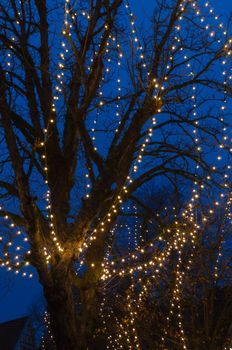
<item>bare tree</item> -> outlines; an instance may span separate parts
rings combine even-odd
[[[7,250],[15,237],[7,232],[2,242],[3,246],[2,263],[17,271],[28,262],[37,270],[48,305],[54,337],[58,349],[86,349],[98,319],[98,292],[105,246],[111,227],[120,212],[120,205],[129,198],[135,190],[154,178],[165,177],[172,183],[174,178],[183,177],[203,184],[211,173],[211,168],[207,162],[207,148],[220,142],[220,131],[226,124],[221,107],[231,90],[225,76],[220,73],[221,64],[230,54],[229,35],[217,25],[205,26],[196,13],[199,9],[197,3],[184,0],[157,1],[149,31],[140,35],[137,31],[129,5],[124,6],[122,0],[69,1],[53,3],[45,0],[2,0],[0,6],[1,83],[0,90],[1,142],[1,190],[4,206],[1,210],[1,215],[26,232],[30,246],[30,252],[22,255],[17,264]],[[84,257],[86,269],[77,274],[76,266]],[[196,176],[195,168],[198,164],[202,169]],[[202,152],[198,141],[206,145]],[[47,200],[46,211],[44,205],[44,193]],[[201,112],[197,115],[195,110],[201,106]],[[84,191],[86,180],[88,192]],[[76,306],[77,294],[79,302]]]

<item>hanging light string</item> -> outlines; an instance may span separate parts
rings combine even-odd
[[[121,123],[121,89],[122,91],[121,84],[121,79],[122,81],[121,74],[121,68],[123,56],[123,53],[122,48],[118,39],[117,39],[116,43],[117,49],[117,57],[118,55],[117,62],[117,96],[116,109],[115,113],[116,119],[117,127],[115,131],[117,134],[118,130],[118,129]]]
[[[184,326],[184,321],[182,309],[182,303],[181,303],[184,284],[185,270],[189,270],[192,263],[193,254],[192,252],[185,268],[183,265],[183,249],[190,241],[193,246],[193,249],[195,249],[195,238],[197,234],[197,229],[200,229],[196,224],[192,222],[193,217],[192,213],[189,215],[190,221],[185,216],[185,220],[182,225],[178,224],[176,228],[176,238],[174,242],[174,246],[176,250],[177,256],[177,261],[175,273],[175,281],[173,291],[173,295],[170,304],[169,314],[166,318],[167,323],[163,331],[163,335],[161,338],[162,346],[165,347],[168,335],[168,329],[170,329],[170,322],[174,315],[176,309],[178,331],[177,335],[181,344],[182,349],[187,349],[187,340],[185,335]],[[190,232],[186,231],[190,230]]]
[[[230,195],[226,203],[224,216],[222,222],[221,234],[220,235],[219,242],[218,251],[215,263],[214,270],[214,282],[216,285],[220,277],[219,272],[219,267],[223,252],[223,247],[226,241],[225,236],[225,226],[230,213],[232,201],[232,192],[230,192]]]
[[[120,114],[121,92],[121,74],[120,76],[121,61],[123,57],[122,49],[120,44],[115,35],[110,34],[108,40],[106,44],[105,55],[106,66],[104,66],[102,81],[99,85],[96,111],[95,116],[93,120],[93,124],[91,128],[91,137],[94,147],[95,152],[98,150],[96,142],[97,142],[96,137],[97,133],[96,132],[97,125],[101,115],[104,111],[103,108],[107,103],[104,98],[103,90],[104,86],[104,75],[110,73],[110,68],[111,58],[110,54],[116,44],[117,60],[117,75],[116,79],[117,83],[117,95],[115,99],[116,112],[115,113],[116,117],[116,121],[120,126]],[[89,173],[86,173],[85,177],[87,178],[86,185],[86,193],[85,197],[89,199],[90,193],[91,185]],[[91,58],[91,62],[93,63],[99,52],[95,50],[93,58]],[[92,67],[90,66],[87,68],[92,72]],[[101,44],[98,44],[99,49]]]
[[[130,23],[131,31],[131,35],[133,43],[133,48],[135,44],[135,46],[137,53],[139,57],[140,61],[141,64],[144,69],[147,69],[147,65],[144,54],[144,49],[139,38],[135,23],[135,17],[130,7],[129,1],[127,0],[124,1],[124,2],[127,15]],[[149,72],[147,72],[147,75],[149,75]]]
[[[112,336],[110,326],[111,326],[110,319],[113,315],[113,311],[110,305],[107,304],[107,291],[105,287],[104,285],[101,290],[102,297],[100,305],[99,315],[102,321],[103,329],[102,327],[101,332],[105,333],[107,336],[107,349],[117,349],[120,343],[120,339],[116,336],[114,337]],[[110,231],[109,240],[107,245],[105,254],[103,260],[102,266],[103,274],[107,272],[110,267],[110,253],[111,255],[113,241],[116,233],[120,226],[116,223]],[[117,327],[119,330],[119,322],[117,317],[115,318]]]
[[[67,55],[69,51],[66,44],[65,40],[62,40],[61,45],[61,50],[59,54],[58,71],[56,75],[57,80],[57,84],[55,86],[55,91],[52,98],[52,102],[51,109],[50,118],[48,121],[46,126],[43,131],[44,133],[44,139],[41,143],[41,146],[43,149],[42,159],[44,164],[45,184],[48,188],[45,195],[47,215],[48,223],[50,231],[50,235],[54,245],[58,252],[62,253],[64,249],[63,248],[61,243],[58,238],[56,230],[56,226],[52,209],[51,192],[49,188],[49,166],[47,154],[47,145],[50,135],[50,128],[52,130],[53,126],[55,122],[54,116],[56,112],[56,106],[59,100],[59,95],[62,93],[64,84],[64,72],[66,55]],[[62,35],[64,38],[71,37],[72,33],[71,34],[72,25],[69,21],[70,12],[69,8],[70,0],[65,0],[64,5],[64,19],[63,24]],[[44,247],[44,253],[47,265],[49,264],[52,256],[52,251],[50,251],[50,247]]]
[[[44,318],[45,330],[46,330],[45,335],[42,336],[42,340],[41,345],[42,350],[46,350],[48,345],[46,344],[48,339],[49,339],[49,343],[50,342],[55,346],[54,338],[51,329],[51,324],[49,314],[46,310],[44,314]]]

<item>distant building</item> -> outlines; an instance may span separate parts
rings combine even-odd
[[[34,350],[36,349],[33,329],[29,317],[24,317],[5,322],[0,324],[0,350]]]

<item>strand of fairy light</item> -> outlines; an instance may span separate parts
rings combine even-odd
[[[167,325],[164,329],[164,334],[161,338],[162,345],[166,347],[166,339],[168,335],[168,326],[171,319],[174,315],[174,311],[177,310],[177,315],[178,327],[179,331],[178,335],[181,341],[181,345],[183,349],[187,349],[186,343],[186,339],[184,334],[184,330],[182,316],[180,301],[181,297],[182,284],[183,280],[182,265],[182,257],[183,249],[186,237],[185,232],[181,231],[177,227],[176,232],[177,236],[175,242],[174,240],[174,245],[177,252],[177,262],[175,274],[175,281],[172,298],[170,302],[170,307],[168,316],[166,317]]]
[[[222,238],[219,244],[218,253],[214,269],[214,273],[215,283],[217,282],[218,276],[218,271],[219,261],[222,255],[223,237]],[[225,223],[227,216],[228,216],[231,205],[231,192],[227,201],[225,210],[224,223]],[[219,22],[219,16],[215,15],[213,10],[210,6],[209,2],[208,1],[205,3],[205,7],[209,9],[209,14],[213,15],[215,20]],[[222,106],[221,107],[222,112],[226,109],[227,95],[227,93],[225,89],[224,92],[224,102]],[[231,38],[225,46],[226,53],[228,57],[231,55],[231,52],[228,44],[231,44]],[[224,25],[220,22],[218,26],[224,36],[228,34],[227,33],[224,29]],[[225,188],[228,188],[229,184],[228,186],[227,180],[229,177],[227,173],[224,174],[224,179],[225,183],[224,184]],[[224,77],[224,85],[228,84],[227,83],[227,79],[226,77],[227,73],[225,70],[221,73]],[[227,140],[229,138],[228,137],[225,133],[227,129],[224,126],[223,130],[224,134],[223,138],[223,142]],[[226,59],[225,58],[222,62],[223,67],[224,66],[228,63]],[[220,121],[224,122],[224,117],[222,116]],[[224,148],[224,144],[220,144],[220,148]],[[220,160],[222,156],[217,156],[218,160]],[[222,230],[222,234],[223,236],[224,229],[223,227]],[[228,171],[230,168],[230,166],[227,166]],[[223,193],[220,197],[224,197]],[[204,18],[202,16],[203,20],[200,21],[204,21]],[[199,8],[197,11],[199,14]],[[229,79],[231,79],[231,76],[229,76]],[[209,35],[212,36],[211,32]],[[196,5],[194,7],[196,10]]]
[[[88,239],[89,239],[88,243],[91,244],[91,240],[92,241],[96,239],[96,235],[98,231],[103,232],[105,231],[105,222],[111,222],[111,217],[115,214],[116,214],[118,210],[117,209],[123,201],[122,199],[124,194],[126,195],[128,191],[128,187],[132,184],[133,181],[131,175],[132,173],[136,173],[138,170],[138,166],[137,164],[142,162],[143,155],[146,147],[152,136],[153,130],[154,129],[150,128],[147,131],[144,141],[141,146],[140,150],[132,168],[130,171],[129,175],[127,176],[127,180],[125,184],[120,191],[117,196],[114,203],[106,215],[100,222],[97,228],[94,229],[92,233]],[[89,246],[88,245],[85,241],[82,248],[81,246],[79,249],[80,252],[83,252],[83,247],[87,248]],[[156,125],[156,119],[154,116],[152,119],[152,125]],[[159,110],[158,108],[157,112],[161,112],[160,108]]]
[[[118,120],[120,116],[120,112],[121,90],[121,79],[119,75],[118,74],[117,81],[117,89],[116,106],[116,110],[115,114],[117,118]],[[114,43],[116,43],[116,45],[118,60],[117,62],[118,72],[120,71],[121,61],[123,57],[123,53],[120,45],[115,36],[114,36],[110,34],[109,36],[109,40],[110,40]],[[102,84],[100,84],[99,87],[99,98],[98,111],[104,106]],[[91,242],[91,241],[96,239],[96,236],[91,236],[91,234],[89,238],[88,236],[88,241],[83,244],[84,248],[87,248]],[[110,45],[109,41],[107,43],[106,50],[105,50],[107,55],[109,55],[110,49]],[[122,203],[121,197],[119,192],[117,199],[118,204]],[[113,204],[110,210],[111,211],[116,212],[116,206],[117,205]],[[105,66],[105,72],[109,74],[110,70],[109,66]],[[110,217],[112,213],[108,212],[107,219],[107,221],[111,221]],[[96,118],[94,121],[94,128],[91,130],[95,133],[95,132]],[[89,190],[91,186],[89,181],[86,186]],[[104,222],[103,221],[99,223],[99,226],[104,226]],[[95,134],[93,135],[91,140],[95,140]],[[89,175],[90,174],[86,173],[86,178],[89,179]],[[127,192],[125,185],[123,189],[125,193],[126,192]],[[83,252],[83,247],[81,247],[79,252]],[[89,194],[87,191],[86,197],[89,198]],[[104,231],[103,227],[101,227],[100,231]],[[110,63],[111,59],[108,59],[107,62]],[[104,82],[104,77],[102,77],[102,81]],[[120,125],[120,119],[117,124]],[[84,262],[82,259],[81,263],[83,264]],[[100,115],[100,112],[98,112],[98,116]],[[96,228],[95,230],[95,234],[97,232]],[[95,145],[95,150],[97,150],[96,146]],[[118,129],[116,129],[116,132],[118,132]],[[95,52],[96,56],[97,52]],[[141,154],[139,157],[141,158]],[[130,183],[132,182],[131,180]]]
[[[147,66],[146,62],[144,58],[143,49],[143,47],[140,42],[135,24],[135,17],[131,9],[128,1],[126,0],[125,2],[125,6],[127,14],[129,18],[131,28],[131,32],[133,40],[133,42],[136,46],[137,51],[140,52],[139,55],[139,57],[142,63],[142,67],[145,68],[147,68]],[[148,75],[150,74],[148,73],[147,73]]]
[[[138,250],[140,247],[140,240],[138,226],[138,210],[136,205],[133,205],[132,207],[134,211],[135,215],[135,219],[134,232],[134,246],[135,250]],[[128,210],[130,210],[130,207],[128,207]]]
[[[116,43],[117,47],[117,57],[118,55],[117,64],[117,92],[116,111],[115,110],[116,121],[118,126],[115,131],[116,132],[118,132],[118,128],[120,126],[121,122],[121,117],[120,119],[121,113],[120,106],[122,105],[120,104],[121,98],[121,61],[123,57],[123,54],[121,46],[118,40],[117,41]]]
[[[119,326],[118,328],[120,341],[122,341],[122,347],[124,342],[125,342],[127,347],[129,350],[140,349],[140,344],[136,329],[135,321],[137,316],[137,312],[135,308],[133,306],[133,301],[131,296],[134,295],[134,291],[135,287],[133,280],[133,276],[131,276],[131,283],[127,291],[126,296],[126,313],[119,322]]]
[[[108,284],[108,281],[117,276],[121,277],[125,277],[128,275],[132,275],[136,272],[142,272],[140,271],[146,272],[157,265],[161,267],[165,261],[167,257],[169,257],[171,249],[173,248],[172,245],[171,246],[169,242],[167,244],[169,248],[164,252],[160,252],[160,256],[155,256],[150,260],[146,262],[137,264],[136,266],[128,266],[129,260],[124,258],[122,258],[121,262],[126,264],[128,268],[123,268],[118,270],[114,269],[115,270],[111,271],[108,270],[107,274],[103,274],[102,279],[105,280]],[[132,259],[137,260],[139,259],[136,255],[132,254]],[[112,260],[111,265],[111,267],[113,267],[115,263]],[[151,242],[150,247],[151,247],[155,246]],[[142,252],[144,252],[144,249],[141,249]],[[158,272],[157,269],[156,272]]]
[[[92,141],[94,146],[94,150],[97,151],[97,147],[95,142],[96,140],[96,128],[98,120],[99,120],[101,109],[104,105],[103,96],[103,88],[102,84],[105,82],[103,81],[99,83],[97,94],[97,100],[96,115],[93,121],[93,125],[91,128],[92,135],[91,136]],[[95,51],[93,56],[91,59],[91,63],[93,63],[98,54],[98,51]],[[109,47],[109,41],[107,41],[105,51],[108,56],[109,54],[109,50],[108,45]],[[104,73],[104,71],[109,73],[109,69],[111,69],[107,66],[105,66],[103,71]],[[92,69],[92,68],[89,64],[88,69],[91,73]],[[109,58],[105,60],[109,63],[109,61],[107,61],[111,58],[107,57]],[[98,45],[98,46],[100,50],[100,42]],[[89,197],[88,193],[86,197]]]
[[[106,56],[105,59],[107,64],[104,68],[103,72],[102,81],[99,85],[98,92],[98,101],[95,116],[93,120],[93,125],[90,130],[91,134],[90,135],[94,146],[94,150],[97,151],[96,138],[96,131],[97,123],[99,119],[101,110],[105,104],[103,97],[104,72],[108,75],[110,72],[110,65],[111,61],[110,54],[110,47],[111,49],[110,41],[114,46],[116,42],[117,58],[118,56],[117,63],[118,72],[117,79],[117,87],[116,106],[116,110],[115,114],[118,121],[118,125],[120,125],[120,111],[121,89],[121,81],[120,72],[121,60],[123,56],[122,50],[120,45],[115,35],[110,34],[106,44],[105,52]],[[88,173],[85,174],[86,180],[86,193],[85,197],[89,199],[89,191],[91,187],[90,179]],[[94,58],[98,56],[98,51],[95,51],[93,56],[90,61],[92,63],[94,62]],[[93,70],[90,64],[87,69],[91,72]],[[100,42],[98,46],[100,49]],[[108,27],[105,25],[105,29]],[[115,131],[118,132],[118,129]]]
[[[69,51],[64,40],[63,40],[61,44],[62,49],[59,55],[58,69],[59,71],[56,75],[57,81],[57,85],[55,85],[55,92],[52,97],[51,116],[48,121],[47,125],[44,129],[44,139],[41,145],[44,151],[42,155],[42,159],[44,163],[45,183],[49,187],[48,165],[46,145],[48,140],[50,126],[51,128],[55,121],[52,116],[56,111],[56,104],[59,100],[59,96],[62,92],[63,86],[64,70],[64,66],[65,56]],[[51,192],[49,188],[45,195],[45,199],[47,203],[46,207],[48,220],[49,220],[49,225],[51,237],[54,244],[58,251],[62,253],[63,249],[61,242],[58,239],[56,232],[53,212],[52,211],[51,196]],[[70,0],[65,0],[64,11],[64,21],[63,25],[62,34],[65,37],[71,37],[71,32],[72,24],[70,24],[68,19],[70,12],[68,8]],[[49,264],[51,257],[51,252],[48,252],[46,247],[44,247],[44,253],[46,260],[47,264]]]
[[[47,336],[49,336],[50,340],[55,347],[55,345],[54,338],[52,333],[51,330],[51,325],[49,315],[47,311],[45,311],[44,316],[44,322],[46,330]],[[42,349],[46,350],[45,335],[43,335],[42,338],[42,345],[41,343]]]
[[[107,326],[108,324],[107,319],[108,317],[108,322],[111,315],[113,313],[112,308],[111,310],[109,305],[108,307],[108,311],[107,315],[105,311],[106,307],[106,291],[105,286],[103,286],[102,293],[103,296],[100,305],[99,315],[102,320],[103,328],[103,332],[104,330],[108,333]],[[113,228],[110,231],[110,235],[109,239],[110,241],[107,246],[102,265],[103,271],[103,275],[108,270],[110,263],[109,258],[110,260],[110,253],[112,249],[112,245],[114,236],[116,231],[118,228],[118,224],[115,224]],[[107,349],[116,349],[114,345],[114,341],[117,345],[118,341],[119,340],[113,338],[111,334],[108,334],[107,337]]]
[[[133,304],[133,301],[131,296],[135,294],[135,285],[133,281],[133,275],[132,278],[132,282],[129,288],[129,293],[128,291],[126,299],[127,301],[128,315],[130,322],[125,324],[130,326],[128,330],[127,342],[129,338],[129,346],[128,349],[130,350],[134,350],[135,348],[139,350],[141,349],[139,340],[137,332],[136,327],[135,321],[137,317],[137,311]],[[130,337],[131,336],[132,338],[132,346],[130,343],[131,342]]]
[[[96,140],[96,128],[100,115],[100,110],[104,103],[102,100],[103,94],[102,88],[102,84],[100,82],[98,89],[98,93],[97,91],[98,96],[97,99],[98,99],[96,111],[96,115],[93,120],[93,126],[91,126],[91,131],[90,136],[92,140],[92,142],[94,146],[94,150],[97,151],[97,147],[95,142]],[[89,199],[89,191],[91,187],[91,183],[89,174],[88,171],[85,175],[86,179],[86,192],[85,197]],[[87,68],[89,72],[92,72],[92,66],[91,66],[94,62],[94,61],[98,54],[98,51],[94,51],[93,55],[90,60],[90,63]],[[86,16],[88,20],[89,18],[90,20],[90,16],[87,11],[87,10],[83,10],[85,11],[82,11],[82,16]],[[100,48],[100,42],[97,47]]]
[[[114,35],[110,34],[109,37],[108,42],[107,40],[105,51],[106,55],[105,59],[108,65],[104,66],[104,70],[103,72],[108,73],[110,72],[110,65],[111,61],[110,54],[110,40],[114,44],[116,41],[118,54],[118,59],[117,66],[119,67],[121,64],[121,59],[123,55],[122,51],[118,52],[121,48],[120,44],[119,44]],[[91,138],[93,142],[94,143],[96,139],[96,125],[100,115],[100,110],[104,105],[105,104],[103,98],[103,89],[104,77],[104,73],[103,73],[102,80],[103,81],[99,84],[98,93],[98,103],[96,112],[96,116],[93,121],[93,125],[91,129],[92,134]],[[117,78],[118,87],[117,85],[117,96],[116,109],[120,108],[119,107],[119,100],[121,99],[120,94],[121,89],[120,84],[121,80],[119,75]],[[98,51],[95,51],[93,56],[90,60],[92,64],[94,62],[94,58],[98,56]],[[92,69],[91,64],[90,66],[89,64],[88,69],[91,73]],[[95,144],[94,150],[98,150]],[[119,117],[119,113],[116,113],[117,118]],[[98,46],[100,50],[100,42]]]
[[[214,282],[215,284],[218,282],[219,276],[219,268],[220,260],[222,256],[223,246],[225,242],[225,237],[223,236],[225,233],[224,225],[225,227],[225,225],[230,212],[232,200],[232,193],[231,191],[229,197],[227,200],[225,208],[225,212],[222,225],[223,225],[221,232],[221,236],[218,249],[218,252],[214,268]]]

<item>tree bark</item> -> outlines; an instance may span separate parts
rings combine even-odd
[[[72,292],[69,286],[63,285],[59,287],[57,284],[55,288],[45,288],[45,295],[47,300],[49,315],[50,313],[51,328],[54,339],[57,349],[62,350],[80,350],[85,349],[78,347],[79,337],[76,308],[75,303]]]
[[[98,300],[96,288],[92,287],[89,287],[89,288],[85,290],[80,292],[81,299],[80,324],[80,349],[89,349],[93,350],[94,336],[95,331],[97,324],[98,321],[99,323],[98,314]]]
[[[48,311],[50,316],[51,328],[57,350],[83,350],[92,349],[94,331],[96,326],[98,306],[97,299],[97,285],[90,283],[76,292],[74,279],[69,270],[68,263],[62,264],[51,269],[51,279],[52,283],[43,283],[44,288],[44,292],[47,302]]]

